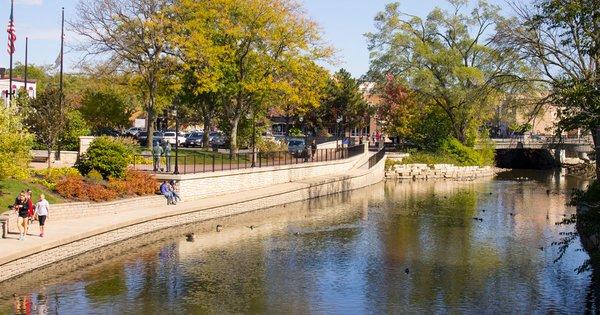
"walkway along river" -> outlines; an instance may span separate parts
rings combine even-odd
[[[356,191],[152,233],[78,257],[0,284],[0,313],[11,313],[16,309],[45,310],[58,313],[194,313],[198,312],[331,313],[471,312],[519,313],[544,312],[578,313],[585,310],[590,278],[588,273],[577,274],[574,270],[588,257],[575,244],[556,264],[557,249],[549,244],[559,239],[559,232],[572,231],[574,227],[554,225],[575,210],[565,206],[568,197],[563,193],[573,187],[582,187],[585,183],[575,178],[551,172],[503,173],[495,179],[484,179],[468,182],[442,181],[398,182],[390,181]],[[219,232],[214,230],[217,224],[224,226]],[[127,254],[117,254],[126,248]]]

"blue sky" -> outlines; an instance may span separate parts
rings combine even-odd
[[[382,10],[389,0],[298,0],[305,5],[308,14],[319,23],[327,41],[337,49],[340,63],[329,68],[345,67],[355,76],[360,76],[368,70],[369,64],[367,45],[363,34],[373,29],[373,19],[377,12]],[[17,34],[16,52],[14,56],[14,61],[24,61],[25,36],[29,36],[29,62],[37,64],[53,64],[58,55],[60,47],[60,21],[61,7],[65,7],[65,15],[67,20],[74,16],[74,8],[78,0],[15,0],[15,22]],[[400,2],[403,11],[418,15],[425,16],[434,6],[442,6],[446,5],[446,0],[405,0]],[[0,29],[4,30],[8,20],[10,9],[10,0],[0,0]],[[2,32],[0,44],[4,46],[0,51],[0,63],[7,68],[9,58],[6,52],[6,33]],[[77,61],[77,53],[67,53],[65,60],[67,70],[76,71],[73,66]],[[503,4],[504,0],[491,0],[492,3]],[[69,33],[65,39],[69,41]]]

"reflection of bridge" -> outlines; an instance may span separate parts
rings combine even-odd
[[[557,149],[580,153],[585,153],[592,152],[594,148],[593,142],[589,139],[585,138],[577,139],[565,139],[549,138],[545,139],[523,138],[511,138],[507,139],[492,139],[495,149],[499,150],[522,149],[544,149],[553,150]],[[476,146],[481,147],[481,144]]]

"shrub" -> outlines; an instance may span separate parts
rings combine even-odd
[[[70,175],[63,178],[56,184],[55,191],[64,198],[77,201],[109,201],[121,197],[150,195],[155,193],[157,186],[156,180],[150,175],[142,172],[131,170],[127,170],[124,179],[116,179],[112,178],[106,183],[99,176],[99,181],[90,179],[90,174],[95,174],[92,170],[86,178]]]
[[[101,183],[103,180],[103,176],[96,170],[94,169],[88,173],[87,176],[86,176],[89,181],[97,183]]]
[[[103,179],[114,178],[123,178],[127,167],[132,159],[134,150],[120,138],[114,138],[103,136],[93,140],[86,154],[83,155],[77,165],[81,174],[86,175],[93,170],[97,170],[102,175]]]
[[[264,153],[268,152],[269,153],[282,151],[287,152],[288,148],[287,144],[283,141],[278,141],[273,139],[269,139],[259,138],[256,144],[256,150],[259,152]]]
[[[450,138],[443,141],[439,151],[439,155],[449,155],[457,161],[459,165],[476,165],[480,166],[489,165],[493,165],[494,161],[494,151],[493,146],[486,142],[483,143],[484,148],[480,150],[476,150],[463,144],[458,140],[454,138]]]

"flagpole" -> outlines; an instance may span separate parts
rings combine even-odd
[[[27,89],[28,81],[27,83],[28,75],[28,37],[26,37],[25,40],[25,55],[24,74],[24,85],[25,91],[29,96],[29,93]]]
[[[9,80],[9,106],[11,102],[12,104],[13,90],[12,85],[13,79],[13,55],[14,51],[11,51],[9,55],[10,55]],[[11,10],[10,19],[10,23],[14,28],[13,8],[14,10],[14,0],[11,0]],[[14,43],[9,43],[9,45],[14,45]]]
[[[61,116],[60,119],[64,119],[63,106],[64,99],[63,90],[63,70],[64,48],[64,6],[62,9],[61,32],[61,36],[60,59],[60,74],[59,85],[60,83],[59,90],[59,102],[60,112]],[[59,140],[55,159],[60,161],[61,144]]]

